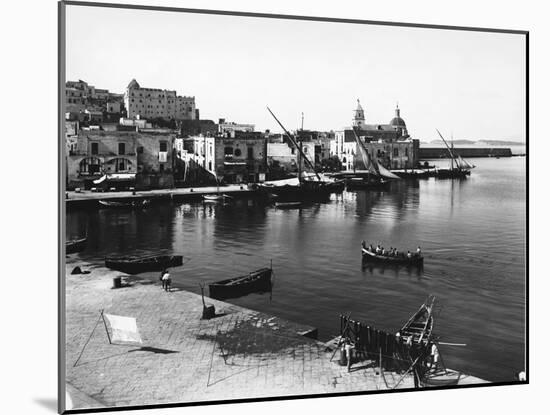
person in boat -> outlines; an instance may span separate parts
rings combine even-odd
[[[381,250],[381,255],[384,256],[386,256],[387,252],[384,248],[383,246]]]
[[[370,252],[374,252],[374,248],[373,248],[372,244],[370,244],[368,249]]]
[[[367,249],[365,240],[363,240],[361,244],[361,245],[363,249]]]
[[[419,258],[421,255],[421,250],[420,246],[418,246],[416,252],[416,254]]]
[[[407,251],[407,258],[411,259],[412,257],[412,255],[410,251]]]
[[[375,252],[376,254],[380,254],[381,248],[380,250],[380,245],[377,245]]]
[[[387,254],[388,256],[392,256],[393,252],[393,247],[390,247],[390,248]]]
[[[394,254],[396,258],[397,257],[399,256],[399,252],[396,247]]]
[[[170,291],[171,293],[171,277],[167,269],[166,269],[163,274],[162,279],[164,286],[165,291]]]

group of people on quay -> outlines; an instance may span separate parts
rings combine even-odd
[[[363,239],[362,243],[362,247],[366,250],[377,255],[393,257],[402,257],[406,256],[407,258],[420,257],[421,255],[421,250],[420,246],[418,246],[415,253],[412,253],[408,250],[406,254],[399,252],[397,248],[391,247],[387,251],[383,246],[377,245],[375,249],[371,243],[367,248],[365,241]]]

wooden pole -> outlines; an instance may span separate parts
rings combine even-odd
[[[73,366],[74,367],[76,367],[77,364],[81,358],[85,349],[87,345],[91,339],[96,328],[100,321],[102,316],[103,310],[101,310],[101,315],[96,322],[91,332],[89,337],[85,343],[78,357]]]
[[[104,310],[102,308],[101,313],[101,317],[103,321],[107,335],[109,342],[109,344],[112,344],[111,338],[109,333],[108,329],[104,316],[103,312]]]

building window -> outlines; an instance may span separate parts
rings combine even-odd
[[[233,154],[233,147],[232,147],[229,146],[224,148],[224,153],[226,157],[228,156],[232,156]]]
[[[212,171],[212,161],[209,161],[208,166],[208,170],[211,171]]]
[[[253,147],[248,147],[247,150],[247,157],[249,160],[253,159],[254,155],[253,151]]]
[[[100,143],[95,142],[93,143],[91,143],[91,154],[94,155],[98,155],[99,153],[98,148],[98,144]]]
[[[167,150],[167,142],[165,141],[160,141],[160,151],[162,152],[166,152]]]
[[[405,156],[408,156],[408,147],[406,147],[405,150]]]
[[[119,143],[118,146],[118,154],[120,155],[124,155],[125,153],[125,143]]]
[[[160,164],[159,167],[160,174],[161,173],[165,172],[164,171],[164,164]]]
[[[396,157],[400,156],[399,155],[399,150],[398,148],[394,148],[393,152],[393,156]]]

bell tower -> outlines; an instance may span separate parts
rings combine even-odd
[[[357,107],[354,113],[353,123],[353,127],[360,129],[364,129],[365,123],[365,118],[364,111],[360,103],[359,99],[357,99]]]

